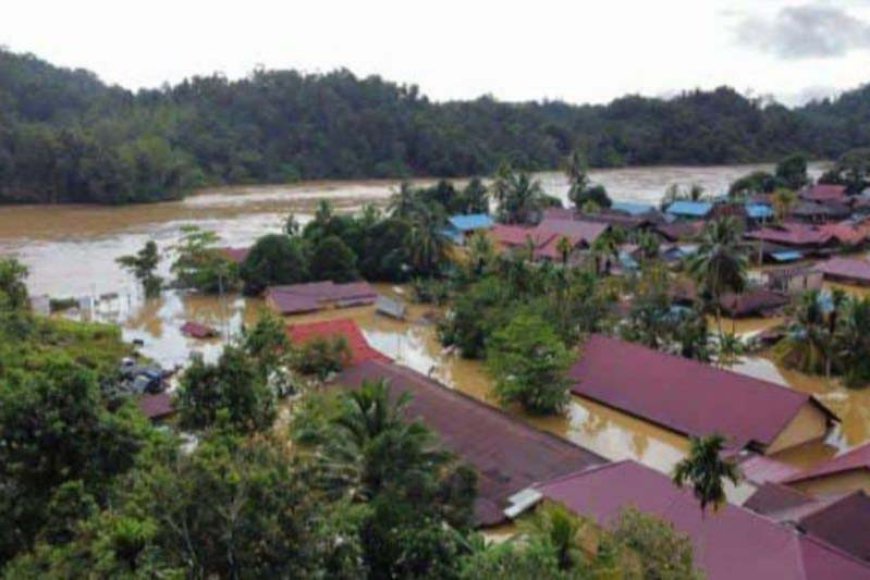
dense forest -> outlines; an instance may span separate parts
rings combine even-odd
[[[76,202],[121,203],[154,201],[179,197],[193,187],[207,184],[284,182],[298,179],[478,175],[492,173],[502,160],[524,170],[555,169],[572,150],[579,150],[593,167],[666,164],[712,164],[772,160],[797,150],[813,157],[834,158],[848,149],[870,144],[870,86],[796,109],[748,98],[725,86],[711,91],[689,91],[668,100],[627,95],[606,105],[572,105],[561,102],[502,103],[486,96],[472,101],[435,103],[419,93],[417,87],[397,85],[377,77],[358,78],[346,70],[308,75],[292,71],[255,71],[246,78],[232,82],[219,75],[192,78],[177,85],[135,93],[102,83],[92,72],[57,68],[31,55],[21,55],[0,49],[0,202]]]

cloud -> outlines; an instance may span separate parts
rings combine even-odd
[[[735,31],[738,42],[786,59],[827,58],[842,56],[852,50],[870,48],[870,25],[841,9],[822,4],[807,4],[800,6],[783,8],[772,18],[747,17],[742,20]]]

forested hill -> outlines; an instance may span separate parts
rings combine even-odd
[[[58,68],[34,57],[0,50],[0,201],[125,203],[173,198],[198,185],[220,183],[283,182],[297,179],[464,175],[489,174],[503,159],[524,170],[555,169],[572,149],[582,150],[592,166],[671,164],[712,164],[771,160],[798,150],[815,157],[835,157],[847,149],[870,144],[870,85],[833,100],[793,110],[745,98],[730,88],[688,92],[669,100],[631,96],[598,106],[576,106],[558,102],[508,104],[486,97],[464,102],[432,103],[414,87],[397,85],[375,77],[360,79],[345,70],[317,76],[288,71],[257,71],[244,80],[230,82],[220,76],[198,77],[174,86],[134,93],[101,83],[91,72]]]

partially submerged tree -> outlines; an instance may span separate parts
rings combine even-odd
[[[149,240],[141,250],[135,254],[122,256],[117,259],[117,263],[127,270],[131,272],[142,285],[145,293],[146,298],[153,298],[160,295],[163,279],[155,273],[160,259],[157,246],[153,240]]]

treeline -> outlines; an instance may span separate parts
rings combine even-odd
[[[746,97],[729,88],[687,92],[669,100],[628,95],[605,105],[574,106],[559,102],[501,103],[489,97],[464,102],[432,103],[413,86],[396,85],[377,77],[358,78],[346,70],[308,76],[294,71],[256,71],[246,78],[232,82],[218,75],[189,79],[177,85],[134,93],[104,84],[90,72],[57,68],[34,57],[0,50],[0,202],[86,202],[109,203],[147,202],[174,198],[197,186],[207,184],[281,182],[301,179],[489,175],[504,161],[524,170],[554,169],[572,151],[579,150],[592,166],[733,163],[775,159],[795,151],[826,158],[839,157],[845,150],[870,143],[870,87],[864,87],[839,98],[792,110]]]

